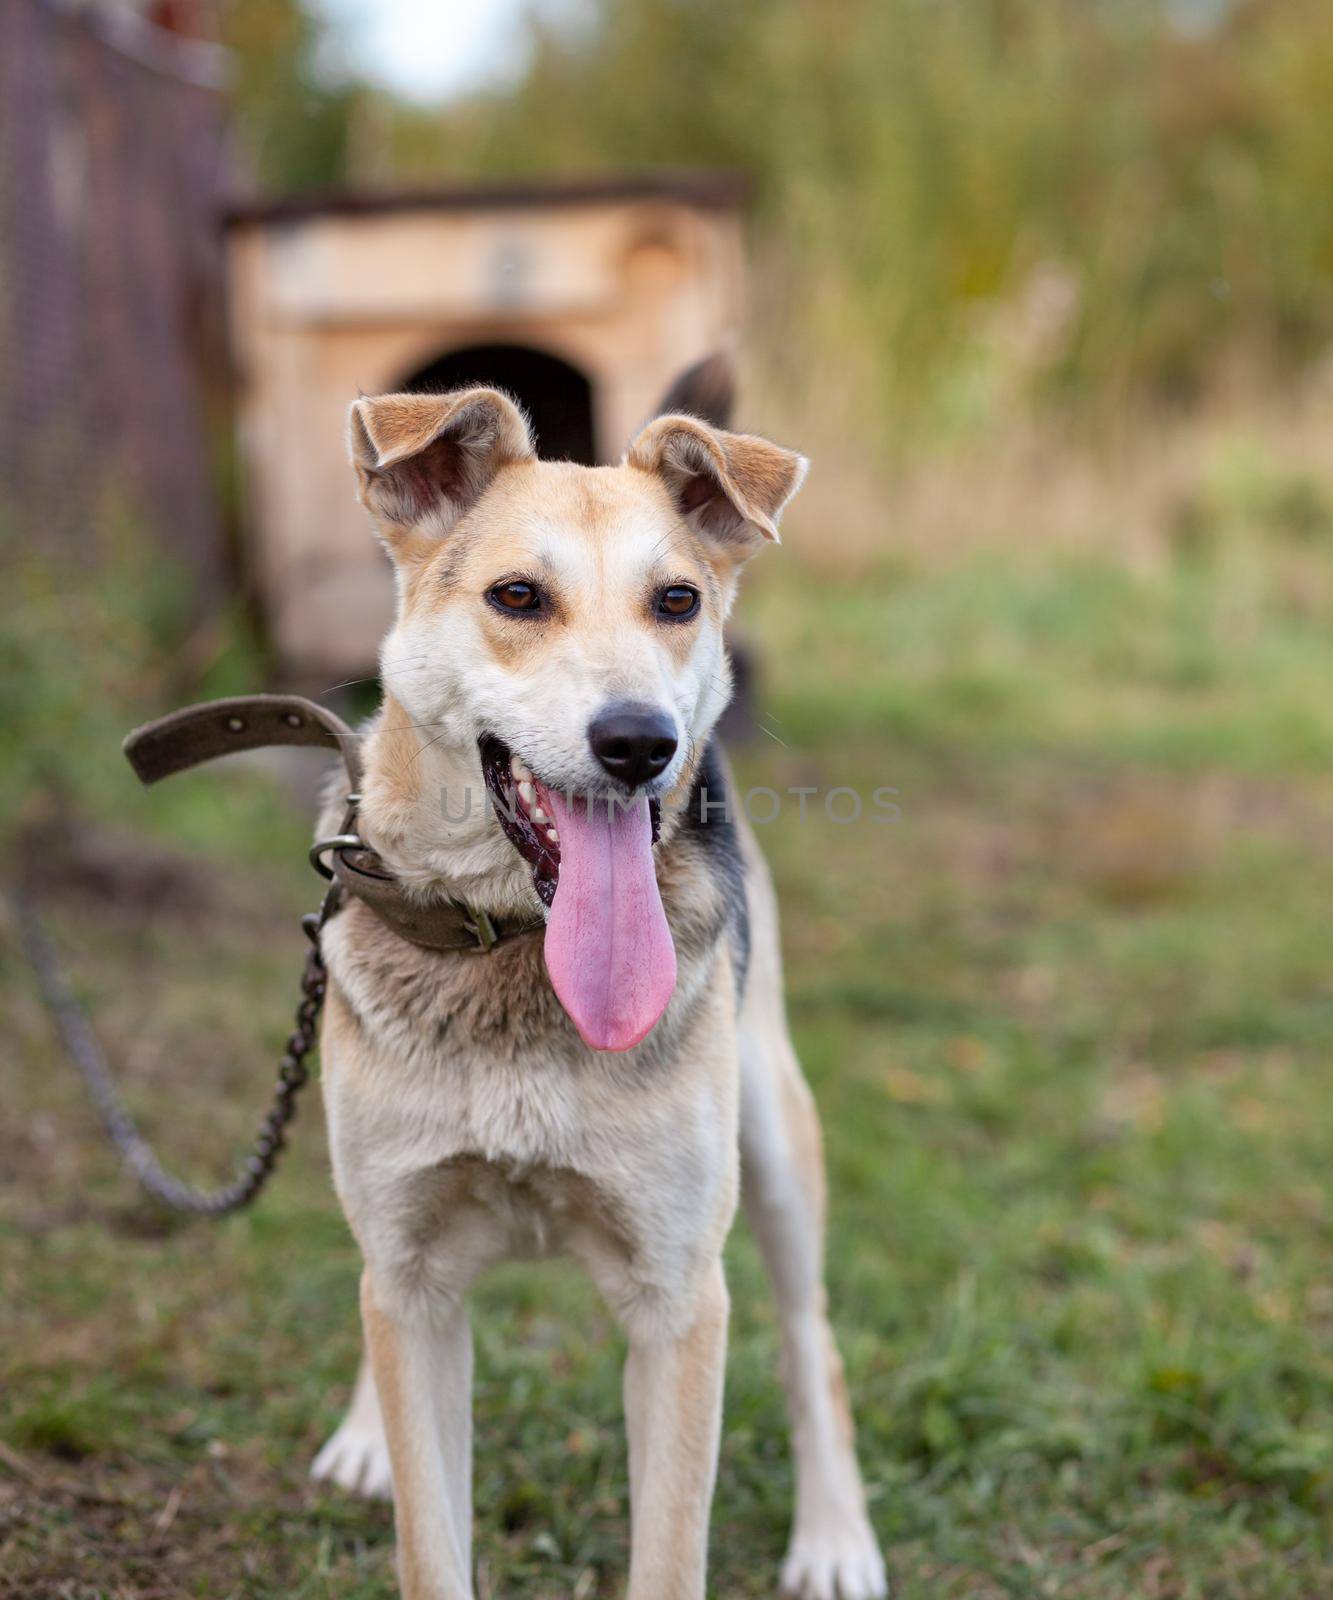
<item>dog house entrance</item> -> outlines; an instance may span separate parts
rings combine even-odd
[[[564,459],[587,465],[596,464],[591,383],[577,368],[550,354],[519,345],[493,344],[467,347],[445,355],[408,376],[400,386],[408,390],[438,392],[474,385],[498,386],[518,400],[531,418],[539,456],[544,459]]]

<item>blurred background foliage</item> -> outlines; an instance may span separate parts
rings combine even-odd
[[[737,165],[755,176],[762,301],[751,331],[768,369],[797,391],[812,371],[834,369],[872,447],[897,451],[915,438],[995,426],[1019,403],[1076,414],[1098,429],[1132,403],[1182,405],[1239,384],[1282,382],[1324,360],[1333,325],[1333,145],[1326,133],[1333,88],[1333,12],[1319,0],[1241,0],[1241,4],[1150,0],[727,0],[588,0],[575,27],[533,19],[530,64],[520,83],[429,112],[356,81],[354,62],[331,68],[316,21],[293,0],[238,0],[229,10],[229,41],[240,57],[239,122],[260,178],[277,187],[692,163]]]

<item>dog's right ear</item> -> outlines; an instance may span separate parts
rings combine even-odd
[[[481,496],[503,465],[535,458],[531,436],[522,413],[508,397],[495,389],[473,388],[445,394],[395,393],[358,399],[349,410],[349,446],[361,500],[371,514],[394,559],[421,553],[435,544]]]

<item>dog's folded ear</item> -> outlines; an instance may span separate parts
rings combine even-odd
[[[349,410],[349,448],[362,502],[377,521],[392,552],[407,534],[442,536],[478,499],[505,464],[533,459],[535,454],[527,424],[519,408],[499,390],[474,388],[443,394],[395,393],[358,399]]]
[[[783,508],[799,488],[809,467],[807,458],[755,436],[732,433],[712,427],[689,415],[662,416],[649,423],[632,443],[626,459],[629,465],[661,476],[680,513],[693,528],[736,563],[745,560],[767,541],[779,542],[778,523]]]

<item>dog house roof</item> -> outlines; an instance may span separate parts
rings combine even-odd
[[[269,199],[260,198],[235,202],[224,211],[227,226],[289,222],[309,218],[336,216],[362,216],[405,211],[449,211],[570,206],[654,200],[674,202],[701,209],[736,210],[746,206],[754,188],[747,174],[731,169],[655,169],[651,171],[462,185],[441,188],[361,191],[350,189],[327,190]]]

